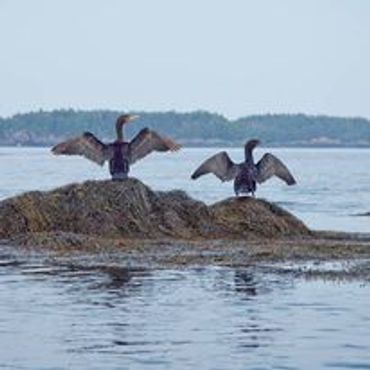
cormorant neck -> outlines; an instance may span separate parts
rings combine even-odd
[[[124,123],[121,121],[117,121],[116,125],[116,129],[117,139],[119,141],[123,141],[123,127]]]
[[[244,149],[245,149],[245,162],[254,164],[253,151],[258,144],[258,142],[254,141],[249,141],[251,142],[247,142]]]
[[[253,149],[255,149],[248,146],[245,146],[245,162],[248,163],[254,163],[253,154]]]

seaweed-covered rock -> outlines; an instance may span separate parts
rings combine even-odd
[[[260,200],[249,197],[243,197],[241,198],[228,198],[209,207],[214,217],[216,223],[223,228],[225,232],[231,235],[244,236],[253,235],[262,237],[297,236],[306,236],[309,232],[304,223],[287,211],[276,205],[265,200]]]
[[[247,198],[238,199],[234,198],[228,199],[210,206],[193,199],[182,191],[155,192],[137,179],[129,179],[121,182],[105,181],[88,181],[84,183],[65,186],[48,192],[30,192],[0,202],[0,239],[18,238],[29,233],[43,235],[47,233],[61,234],[70,233],[109,239],[152,239],[169,238],[173,239],[220,238],[244,239],[250,237],[263,237],[300,236],[309,235],[310,231],[303,223],[286,211],[277,206],[262,200]]]

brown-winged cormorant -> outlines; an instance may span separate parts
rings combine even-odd
[[[102,166],[107,161],[109,161],[109,169],[113,180],[121,180],[127,178],[131,165],[154,151],[176,151],[180,149],[180,145],[168,138],[161,137],[158,133],[147,128],[142,129],[131,141],[125,141],[123,135],[123,126],[134,119],[138,118],[138,116],[129,114],[119,116],[116,122],[116,127],[117,139],[111,143],[104,143],[91,133],[87,131],[78,137],[70,139],[57,145],[52,148],[52,152],[57,155],[63,154],[66,155],[80,155]]]
[[[237,164],[233,162],[225,151],[216,154],[203,162],[191,176],[192,180],[206,174],[212,173],[222,181],[229,181],[234,180],[234,191],[236,195],[252,193],[253,197],[256,190],[256,184],[264,182],[274,176],[276,176],[287,183],[288,185],[292,185],[296,183],[295,179],[287,168],[278,158],[267,152],[255,165],[253,157],[253,150],[261,141],[253,139],[245,143],[245,158],[244,162]]]

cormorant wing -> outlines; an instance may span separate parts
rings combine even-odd
[[[293,176],[288,169],[283,163],[283,162],[273,155],[267,152],[262,158],[256,165],[257,169],[257,177],[256,179],[258,183],[262,183],[269,179],[273,176],[277,176],[278,177],[289,185],[295,184],[296,182]]]
[[[178,151],[181,146],[172,140],[168,138],[161,137],[157,132],[144,128],[132,139],[129,145],[130,149],[130,163],[132,164],[148,155],[153,151]]]
[[[70,139],[57,145],[52,148],[52,153],[56,155],[64,154],[65,155],[80,155],[102,166],[109,156],[108,155],[109,149],[107,145],[103,143],[98,139],[90,132],[85,132],[84,134],[78,137]]]
[[[213,173],[216,176],[222,181],[229,181],[234,179],[237,175],[239,168],[230,158],[227,153],[223,151],[223,152],[218,153],[208,159],[201,164],[192,175],[191,178],[196,179],[201,176],[209,173]]]

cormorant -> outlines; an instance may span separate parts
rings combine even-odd
[[[147,128],[142,129],[131,141],[125,141],[123,135],[123,126],[134,119],[138,118],[138,116],[129,114],[125,114],[118,117],[116,124],[117,139],[111,143],[104,143],[91,133],[87,131],[78,137],[70,139],[55,146],[52,149],[53,154],[76,155],[80,155],[102,166],[107,161],[109,161],[109,169],[113,180],[121,180],[127,178],[131,165],[148,155],[153,151],[176,151],[180,149],[180,145],[168,138],[161,137],[158,133]]]
[[[229,181],[234,180],[234,191],[236,195],[252,193],[254,197],[257,183],[262,183],[274,176],[276,176],[287,183],[288,185],[292,185],[296,183],[295,179],[287,168],[278,158],[267,152],[255,165],[253,157],[253,150],[261,141],[253,139],[245,143],[245,158],[244,162],[237,164],[233,162],[225,151],[216,154],[202,163],[192,175],[191,178],[195,179],[208,173],[212,173],[222,181]]]

